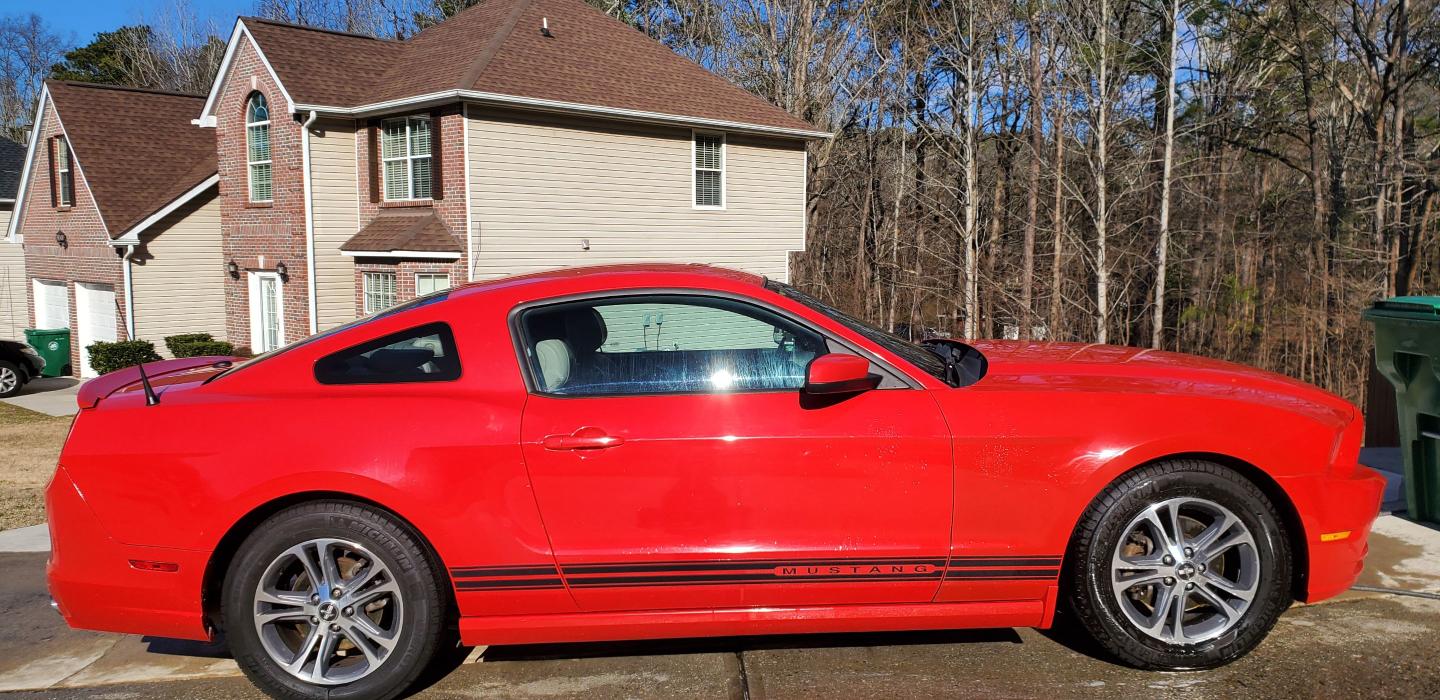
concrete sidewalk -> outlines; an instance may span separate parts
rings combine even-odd
[[[28,383],[17,395],[0,400],[2,402],[53,416],[65,416],[74,415],[78,410],[76,396],[83,381],[72,377],[45,377]]]
[[[1376,522],[1370,558],[1357,588],[1326,604],[1292,607],[1260,650],[1240,662],[1210,672],[1177,674],[1139,672],[1110,663],[1085,641],[1064,633],[1017,629],[887,634],[818,635],[490,648],[471,654],[470,664],[452,665],[422,697],[707,697],[746,698],[875,697],[1145,697],[1437,697],[1440,693],[1440,581],[1440,531],[1388,515]],[[66,698],[175,697],[259,698],[221,648],[177,640],[71,631],[48,606],[43,574],[48,539],[42,526],[0,534],[0,548],[27,546],[28,552],[0,552],[0,614],[8,623],[0,628],[0,691],[30,691],[26,696]]]

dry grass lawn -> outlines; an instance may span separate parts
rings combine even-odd
[[[71,421],[71,417],[53,417],[0,402],[0,530],[39,524],[45,521],[43,491],[54,471],[62,445]]]

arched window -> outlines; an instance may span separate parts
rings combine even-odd
[[[246,136],[250,202],[268,202],[272,200],[272,169],[270,131],[270,121],[268,105],[263,94],[257,92],[252,94],[247,103],[246,116]]]

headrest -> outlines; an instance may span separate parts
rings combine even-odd
[[[592,307],[570,307],[552,311],[541,312],[527,321],[532,340],[537,342],[552,339],[563,339],[573,352],[592,352],[599,349],[607,338],[607,329],[602,316]]]

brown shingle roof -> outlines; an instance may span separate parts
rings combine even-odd
[[[300,104],[351,107],[451,90],[471,90],[512,96],[812,132],[815,127],[734,85],[580,0],[487,0],[405,41],[386,41],[247,18],[243,19],[293,99]],[[552,36],[541,35],[542,17],[548,21]]]
[[[296,102],[329,105],[353,105],[372,101],[375,87],[374,78],[399,61],[406,44],[358,35],[305,27],[246,16],[242,21],[261,48],[286,90]]]
[[[374,219],[341,246],[341,251],[356,252],[385,252],[398,251],[460,253],[462,249],[458,240],[430,208],[382,210]]]
[[[205,100],[199,96],[75,82],[47,81],[46,85],[81,171],[111,236],[118,237],[217,172],[214,132],[190,124]]]

